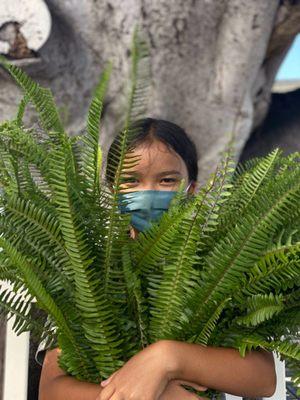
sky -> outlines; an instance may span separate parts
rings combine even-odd
[[[277,80],[300,80],[300,33],[296,38],[286,57],[281,66],[277,74],[276,79]]]

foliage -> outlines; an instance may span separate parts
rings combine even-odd
[[[110,63],[102,74],[89,110],[86,133],[83,138],[68,136],[62,124],[50,90],[42,88],[19,69],[2,58],[1,62],[25,92],[15,119],[3,122],[0,127],[0,182],[1,186],[0,245],[0,279],[11,284],[11,289],[2,290],[0,298],[1,311],[9,316],[16,315],[15,329],[17,333],[34,329],[41,335],[51,335],[51,327],[56,329],[57,345],[62,349],[60,364],[70,374],[85,381],[96,382],[107,377],[140,349],[159,339],[174,339],[207,345],[230,346],[237,348],[243,356],[250,349],[263,348],[274,351],[294,364],[300,360],[299,331],[300,311],[300,182],[299,153],[283,156],[278,148],[265,157],[252,160],[236,168],[229,150],[208,183],[192,197],[185,198],[180,191],[163,217],[134,241],[128,235],[129,218],[118,211],[118,195],[124,169],[135,165],[138,160],[132,156],[129,144],[136,133],[131,122],[143,115],[149,74],[145,67],[139,68],[147,58],[147,45],[135,33],[132,52],[132,83],[123,130],[113,156],[112,168],[114,180],[111,192],[101,177],[102,153],[99,144],[99,132],[103,103],[112,67]],[[25,126],[22,121],[28,101],[35,106],[44,135],[40,138],[37,131]],[[49,315],[49,326],[31,319],[29,310],[32,299]],[[299,380],[299,371],[294,379]]]

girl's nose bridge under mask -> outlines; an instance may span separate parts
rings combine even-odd
[[[119,208],[122,213],[131,213],[131,224],[139,231],[143,231],[149,228],[152,222],[160,219],[163,213],[168,210],[171,201],[177,192],[177,191],[144,190],[143,190],[139,191],[136,191],[124,193],[119,193],[118,197],[119,201]],[[192,181],[185,190],[186,194],[190,187]]]

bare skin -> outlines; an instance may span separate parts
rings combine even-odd
[[[158,400],[171,380],[185,380],[214,389],[239,396],[248,397],[269,397],[275,392],[276,380],[272,354],[265,351],[252,351],[243,359],[237,350],[230,348],[213,347],[170,340],[164,340],[149,346],[134,356],[121,368],[117,371],[107,380],[101,383],[104,388],[96,400]],[[156,351],[160,354],[159,360],[155,357]],[[148,388],[145,394],[145,387]]]
[[[40,382],[39,395],[39,400],[95,400],[104,389],[99,385],[80,381],[67,375],[58,365],[59,349],[52,349],[54,350],[47,351],[43,365]],[[188,384],[199,390],[206,390],[199,385],[183,380],[171,380],[167,386],[164,392],[160,397],[159,400],[188,400],[205,399],[190,393],[181,386],[181,384]]]
[[[200,390],[204,390],[208,387],[224,392],[246,397],[268,397],[274,393],[276,385],[276,377],[273,358],[272,354],[265,351],[251,351],[245,358],[241,357],[236,349],[228,348],[220,348],[169,340],[162,340],[148,346],[130,359],[108,379],[97,385],[79,381],[66,375],[64,371],[59,368],[57,361],[59,350],[55,349],[47,352],[43,366],[40,384],[39,400],[170,400],[186,400],[199,399],[199,397],[187,391],[180,384],[186,383]],[[135,167],[127,170],[126,174],[128,181],[123,184],[121,191],[126,192],[140,190],[177,190],[183,179],[187,188],[190,182],[189,192],[194,193],[197,183],[188,181],[188,173],[186,165],[179,155],[157,140],[153,142],[142,144],[135,149],[136,154],[141,154],[141,160]],[[139,232],[131,226],[131,236],[134,240]]]

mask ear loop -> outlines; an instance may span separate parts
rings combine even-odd
[[[190,187],[191,187],[192,181],[191,181],[185,191],[187,193]]]

